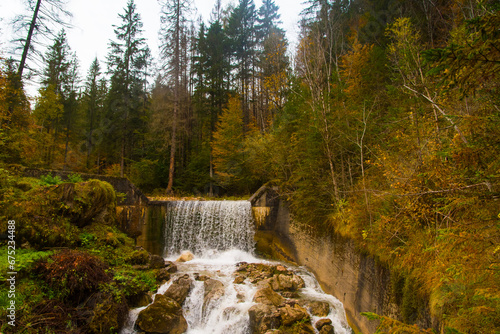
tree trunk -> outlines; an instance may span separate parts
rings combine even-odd
[[[35,9],[29,30],[25,45],[24,47],[22,56],[18,71],[18,75],[20,79],[22,76],[25,65],[26,60],[30,45],[34,29],[36,25],[36,22],[39,10],[41,4],[41,0],[38,0]]]

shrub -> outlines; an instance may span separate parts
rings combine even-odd
[[[63,182],[59,176],[54,176],[54,177],[50,174],[46,174],[48,175],[41,176],[40,179],[40,184],[43,186],[48,186],[57,185],[63,183]]]
[[[48,259],[40,261],[35,268],[35,272],[46,282],[53,291],[58,291],[62,299],[69,300],[77,304],[93,293],[97,291],[101,283],[109,282],[111,278],[107,271],[110,268],[98,258],[87,253],[74,250],[66,250],[52,256]]]

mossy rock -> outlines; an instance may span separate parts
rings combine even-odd
[[[62,191],[61,200],[64,204],[63,209],[63,214],[68,215],[71,219],[72,223],[79,227],[83,227],[95,222],[110,225],[116,223],[116,195],[112,186],[106,182],[98,180],[91,180],[74,184],[68,183],[61,185]]]
[[[133,265],[143,265],[148,264],[150,256],[150,254],[145,250],[141,248],[141,249],[134,250],[133,252],[128,255],[126,259],[127,263],[129,263]]]
[[[117,333],[119,329],[123,326],[128,310],[127,304],[121,301],[120,299],[108,294],[102,294],[100,299],[95,306],[93,311],[93,315],[90,321],[89,326],[91,332],[96,334],[101,333]]]
[[[139,313],[136,323],[136,325],[139,329],[148,333],[160,333],[179,334],[184,333],[187,329],[187,323],[182,313],[181,305],[173,299],[159,294],[156,295],[154,303]]]

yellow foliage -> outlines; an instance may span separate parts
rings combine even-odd
[[[362,45],[358,39],[357,33],[354,33],[352,37],[350,38],[352,50],[341,57],[340,64],[341,69],[340,72],[342,78],[346,86],[345,93],[352,98],[359,96],[362,92],[364,83],[365,85],[366,83],[363,79],[363,75],[367,68],[373,47],[373,45]]]

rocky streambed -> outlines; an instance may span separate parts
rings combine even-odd
[[[342,304],[333,296],[324,294],[313,276],[301,267],[292,267],[279,263],[260,260],[247,253],[239,251],[229,251],[200,259],[196,258],[185,262],[166,261],[164,270],[166,283],[162,285],[150,304],[130,312],[128,324],[121,334],[136,333],[189,333],[239,334],[296,333],[346,334],[351,332],[346,320]]]

